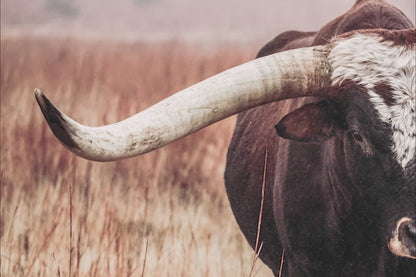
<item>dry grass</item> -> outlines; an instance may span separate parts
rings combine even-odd
[[[222,177],[226,151],[233,127],[234,118],[223,121],[154,152],[128,160],[109,163],[90,162],[74,156],[59,144],[47,127],[33,98],[33,87],[39,87],[68,114],[88,125],[99,125],[117,121],[137,112],[178,90],[227,68],[247,60],[253,56],[253,49],[226,47],[215,51],[173,41],[159,44],[108,42],[89,42],[73,40],[43,40],[27,38],[2,40],[1,52],[1,276],[248,276],[253,255],[234,221],[224,190]],[[258,261],[253,272],[258,272],[257,276],[270,276],[270,272]]]

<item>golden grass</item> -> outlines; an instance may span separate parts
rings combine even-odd
[[[254,50],[229,46],[214,50],[172,41],[159,44],[64,40],[22,38],[2,40],[1,52],[1,276],[249,276],[271,276],[269,270],[257,260],[255,270],[250,269],[254,254],[240,232],[233,217],[225,194],[222,177],[227,146],[233,129],[234,119],[228,119],[182,139],[164,148],[140,157],[109,163],[90,162],[77,157],[62,147],[53,136],[42,117],[33,95],[33,87],[39,87],[64,111],[79,121],[88,125],[99,125],[118,121],[143,109],[174,92],[220,71],[248,60],[253,56]]]

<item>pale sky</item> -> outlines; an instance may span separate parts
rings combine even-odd
[[[1,6],[2,36],[21,34],[70,36],[90,38],[105,38],[139,40],[159,40],[176,38],[200,41],[220,40],[237,41],[246,41],[269,40],[279,33],[291,29],[306,31],[316,30],[332,19],[348,10],[356,0],[212,0],[71,0],[1,0]],[[415,0],[392,0],[388,1],[402,10],[411,20],[415,23]]]

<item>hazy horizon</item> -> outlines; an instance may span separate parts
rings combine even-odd
[[[327,22],[348,10],[356,0],[317,0],[313,1],[297,0],[288,1],[278,0],[209,0],[122,0],[118,1],[104,0],[91,0],[87,1],[75,0],[2,0],[1,5],[1,26],[2,36],[24,35],[93,38],[105,38],[121,40],[140,40],[155,41],[170,39],[181,39],[193,41],[217,41],[244,42],[269,40],[282,31],[293,29],[307,31],[317,30]],[[389,2],[403,11],[411,20],[415,23],[415,0],[395,0]]]

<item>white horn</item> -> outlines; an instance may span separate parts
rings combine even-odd
[[[279,100],[305,96],[319,95],[324,92],[324,88],[330,85],[330,75],[331,67],[327,61],[328,51],[325,46],[309,47],[275,54],[254,60],[223,72],[183,90],[167,98],[145,110],[131,117],[117,123],[100,127],[90,127],[79,124],[61,112],[44,96],[40,90],[35,89],[35,96],[45,117],[53,132],[66,147],[78,155],[90,160],[107,161],[130,157],[148,152],[161,147],[173,141],[220,120],[253,107]]]

